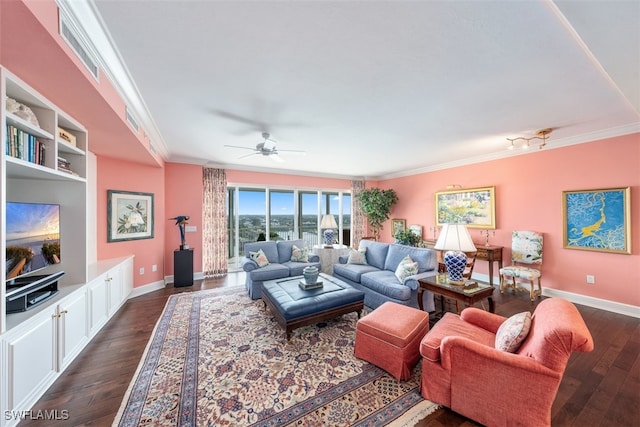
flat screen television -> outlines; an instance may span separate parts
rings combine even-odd
[[[60,263],[60,206],[56,204],[6,202],[6,279],[8,285],[17,278],[30,274],[54,264]]]

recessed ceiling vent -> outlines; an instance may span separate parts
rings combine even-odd
[[[129,108],[126,108],[126,119],[127,121],[133,129],[137,132],[139,131],[139,126],[137,122],[131,113],[130,114]]]
[[[93,58],[85,44],[82,42],[78,32],[70,23],[68,19],[63,14],[61,10],[60,17],[60,26],[59,30],[62,37],[76,54],[78,57],[98,82],[99,78],[99,68],[96,64],[98,63]]]

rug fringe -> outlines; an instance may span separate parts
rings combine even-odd
[[[387,427],[412,427],[429,415],[438,410],[441,406],[428,400],[426,400],[414,406],[407,411],[399,418],[387,424]]]

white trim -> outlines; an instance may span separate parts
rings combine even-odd
[[[164,281],[156,281],[140,287],[135,287],[130,293],[127,299],[133,298],[164,288],[166,285]]]
[[[546,297],[555,297],[567,299],[573,303],[583,305],[590,307],[633,317],[640,318],[640,307],[608,300],[578,294],[550,288],[543,287],[542,291],[542,295]],[[473,273],[473,279],[488,283],[488,275]],[[497,293],[499,291],[499,277],[494,277],[493,283]]]

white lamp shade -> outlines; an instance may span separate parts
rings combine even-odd
[[[439,237],[433,249],[448,251],[476,252],[476,248],[466,227],[464,224],[444,224]]]
[[[327,214],[322,217],[321,221],[320,228],[324,229],[331,228],[337,228],[338,226],[335,219],[333,215]]]

